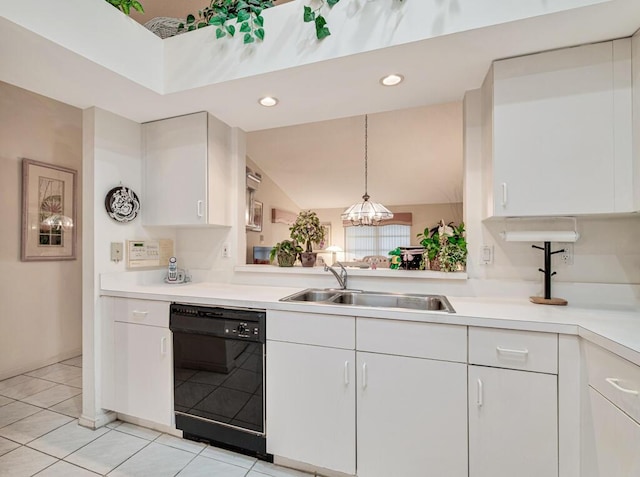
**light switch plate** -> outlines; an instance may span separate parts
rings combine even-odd
[[[479,264],[484,265],[488,265],[493,263],[493,246],[484,245],[480,247],[479,260]]]
[[[110,257],[111,261],[117,263],[122,260],[123,260],[123,243],[121,242],[112,242],[110,248]]]

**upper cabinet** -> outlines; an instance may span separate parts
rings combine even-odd
[[[205,111],[143,124],[143,176],[144,180],[143,201],[143,225],[180,226],[214,225],[231,226],[232,166],[232,151],[231,128]]]
[[[632,152],[632,91],[631,38],[540,53],[494,62],[482,89],[484,190],[487,207],[486,217],[577,215],[631,212],[638,209],[633,187],[634,159]]]

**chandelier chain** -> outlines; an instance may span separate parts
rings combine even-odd
[[[368,196],[368,115],[365,115],[365,196]]]

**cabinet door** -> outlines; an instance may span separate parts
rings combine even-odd
[[[599,393],[592,388],[589,388],[589,394],[593,424],[593,437],[595,445],[594,467],[598,469],[596,474],[600,477],[634,477],[640,475],[640,425],[630,418]]]
[[[474,366],[469,366],[469,477],[553,477],[558,475],[558,451],[557,376],[538,373]]]
[[[208,198],[207,194],[208,160],[207,117],[206,113],[197,113],[143,124],[144,172],[144,198],[143,221],[144,225],[198,225],[207,223],[207,210]]]
[[[151,326],[115,322],[114,336],[115,354],[114,376],[115,384],[115,411],[164,425],[171,425],[173,418],[173,393],[171,335],[170,329]]]
[[[468,475],[467,454],[467,415],[466,408],[467,390],[466,380],[467,372],[465,364],[386,355],[362,352],[358,352],[357,451],[358,477],[420,476],[425,477],[460,477]]]
[[[281,342],[267,341],[266,395],[267,441],[267,451],[272,454],[347,474],[355,474],[355,351]]]
[[[567,214],[605,213],[615,211],[615,147],[613,42],[604,42],[499,61],[494,64],[494,174],[493,179],[494,215],[499,216],[537,216]]]

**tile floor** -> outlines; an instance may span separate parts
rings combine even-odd
[[[43,477],[78,477],[104,475],[116,477],[156,477],[171,476],[192,477],[311,477],[308,474],[278,466],[204,444],[178,438],[149,429],[118,421],[97,430],[91,430],[77,425],[82,405],[81,356],[8,379],[0,382],[0,477],[38,476]]]

